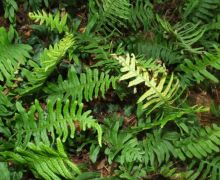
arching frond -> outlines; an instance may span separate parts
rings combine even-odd
[[[96,69],[93,70],[89,69],[84,73],[82,73],[78,76],[73,67],[69,70],[67,79],[65,80],[60,76],[56,84],[54,83],[48,83],[47,87],[43,89],[48,95],[49,93],[49,99],[54,99],[60,98],[66,100],[70,95],[73,100],[81,101],[80,102],[84,99],[87,101],[89,101],[93,99],[93,97],[97,98],[100,92],[101,93],[103,98],[105,93],[111,86],[115,89],[117,77],[111,76],[110,76],[106,73],[101,73]]]
[[[16,129],[17,144],[18,146],[22,144],[26,145],[33,139],[38,145],[41,141],[48,145],[50,144],[50,138],[54,141],[57,136],[61,138],[64,143],[68,137],[73,138],[75,134],[76,128],[74,123],[78,122],[81,128],[84,132],[88,128],[93,128],[97,130],[98,134],[98,142],[101,147],[102,130],[100,126],[94,118],[90,115],[91,111],[82,112],[83,108],[83,103],[78,104],[76,101],[71,103],[68,99],[63,106],[61,99],[58,99],[55,105],[49,100],[47,104],[46,111],[41,107],[39,101],[36,100],[34,105],[31,106],[29,111],[26,111],[18,101],[16,104],[19,114],[17,114],[15,118],[16,120],[15,131]]]

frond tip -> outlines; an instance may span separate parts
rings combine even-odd
[[[116,58],[122,66],[121,71],[121,72],[125,73],[120,79],[121,81],[130,79],[130,81],[128,87],[136,86],[137,85],[143,83],[147,86],[148,90],[139,98],[138,103],[142,102],[146,100],[146,101],[143,106],[143,109],[150,108],[150,112],[164,104],[172,104],[174,100],[174,98],[180,86],[179,81],[180,80],[174,78],[173,74],[171,75],[169,80],[167,81],[167,85],[165,85],[167,79],[167,75],[166,70],[163,66],[159,65],[156,65],[154,61],[151,59],[146,62],[145,65],[148,63],[148,69],[145,68],[138,64],[138,62],[133,54],[127,55],[125,59],[122,55]]]

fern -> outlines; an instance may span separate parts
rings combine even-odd
[[[172,74],[168,83],[166,87],[165,84],[167,77],[164,67],[160,66],[156,66],[154,65],[155,63],[150,60],[149,59],[148,65],[149,63],[149,69],[146,69],[138,65],[138,63],[133,53],[130,57],[128,54],[126,58],[122,57],[121,56],[117,58],[120,64],[122,65],[121,72],[125,73],[127,73],[120,77],[121,82],[123,80],[132,79],[134,80],[130,80],[128,87],[136,86],[137,85],[141,83],[144,83],[148,88],[148,90],[139,98],[138,103],[145,101],[143,100],[147,100],[148,101],[143,103],[143,109],[150,108],[149,112],[150,112],[164,104],[172,104],[174,100],[175,95],[179,88],[179,80],[175,80],[173,75]],[[150,68],[153,67],[152,69]],[[160,77],[161,74],[161,79]]]
[[[5,95],[3,91],[4,91],[4,89],[1,85],[0,87],[0,117],[11,115],[13,113],[12,110],[13,105],[8,97]]]
[[[131,10],[131,17],[129,18],[129,22],[134,30],[138,30],[139,29],[143,26],[146,31],[154,20],[153,6],[150,2],[149,0],[145,1],[146,0],[137,0],[135,4],[136,5],[132,5]]]
[[[199,178],[200,179],[202,180],[209,179],[209,178],[215,180],[219,179],[220,175],[220,157],[218,156],[214,156],[214,157],[206,159],[207,160],[203,159],[199,160],[199,163],[197,160],[193,160],[189,165],[188,169],[189,169],[188,173],[186,174],[186,178],[191,180],[195,180]]]
[[[72,99],[73,99],[81,102],[84,98],[87,102],[88,101],[93,99],[93,97],[97,98],[99,94],[100,91],[102,95],[103,98],[105,93],[109,88],[112,83],[113,88],[115,88],[117,77],[111,76],[111,77],[106,73],[101,73],[96,69],[92,70],[88,69],[85,73],[81,73],[79,77],[77,75],[74,68],[73,67],[69,70],[67,80],[63,80],[61,76],[59,77],[57,82],[56,84],[50,83],[49,82],[47,86],[44,90],[49,96],[50,99],[57,99],[55,98],[67,99],[70,95]]]
[[[182,15],[184,19],[188,19],[196,23],[200,21],[204,23],[208,23],[213,20],[213,19],[216,15],[216,12],[217,10],[220,6],[220,4],[218,0],[186,0],[185,6],[184,9],[183,15]]]
[[[44,84],[44,83],[49,75],[53,72],[56,67],[56,65],[60,62],[62,58],[70,47],[72,47],[74,43],[73,35],[71,34],[67,34],[64,38],[54,45],[54,47],[50,46],[49,49],[45,49],[41,55],[40,56],[40,66],[39,66],[33,62],[31,62],[34,66],[33,72],[30,71],[26,69],[23,69],[23,75],[28,79],[28,83],[24,89],[20,89],[18,90],[21,95],[27,94],[37,89]]]
[[[54,17],[53,16],[51,13],[47,14],[43,9],[42,12],[38,11],[37,12],[33,12],[29,13],[29,17],[36,22],[39,22],[41,26],[44,22],[47,27],[50,27],[51,30],[56,30],[60,33],[64,32],[68,32],[67,19],[67,14],[63,15],[61,15],[59,11],[58,11]]]
[[[61,142],[58,138],[57,141],[57,150],[55,150],[49,147],[42,143],[37,146],[33,143],[29,143],[27,149],[22,149],[24,148],[18,147],[16,148],[15,152],[0,152],[0,155],[7,159],[12,160],[18,164],[22,164],[28,167],[34,174],[37,177],[43,178],[47,180],[59,180],[64,178],[67,179],[73,179],[77,176],[76,175],[81,173],[78,167],[69,160]]]
[[[43,109],[40,105],[40,103],[36,100],[34,105],[31,106],[29,111],[27,112],[18,101],[16,105],[19,112],[15,117],[16,121],[15,130],[16,131],[17,143],[18,146],[22,144],[25,145],[33,139],[38,145],[41,141],[48,145],[50,144],[50,135],[53,141],[54,141],[57,136],[61,138],[64,143],[69,136],[73,138],[76,130],[74,122],[79,122],[81,129],[85,131],[87,127],[88,128],[93,128],[97,130],[98,134],[98,142],[101,147],[102,135],[102,130],[100,126],[92,116],[90,115],[91,111],[82,112],[83,107],[82,103],[78,104],[76,101],[71,103],[68,99],[62,107],[62,102],[59,98],[54,106],[50,100],[49,100],[47,104],[47,111]]]
[[[141,38],[137,38],[133,41],[129,42],[128,46],[128,50],[133,52],[136,54],[144,55],[147,58],[152,58],[160,60],[168,64],[174,64],[179,63],[182,61],[183,57],[175,48],[172,44],[167,43],[160,40],[154,40],[154,42],[146,41],[148,40],[143,40],[143,37],[139,37]]]
[[[125,20],[126,22],[129,18],[130,14],[130,4],[128,0],[94,0],[96,1],[91,0],[89,1],[90,9],[90,20],[95,21],[96,31],[100,32],[109,33],[113,30],[116,30],[119,34],[120,32],[121,31],[117,28],[122,26],[126,27]]]
[[[219,81],[212,73],[207,70],[208,66],[212,67],[214,69],[220,70],[220,63],[219,59],[220,55],[220,49],[216,47],[216,49],[215,47],[217,53],[215,54],[209,53],[205,53],[204,57],[200,60],[201,59],[196,59],[194,64],[191,60],[186,59],[183,64],[180,64],[179,68],[185,73],[183,77],[182,77],[185,82],[186,80],[186,82],[195,80],[198,83],[202,82],[205,78],[206,78],[216,83],[220,82]]]
[[[213,153],[214,152],[219,152],[220,138],[220,127],[216,126],[218,125],[213,124],[212,128],[211,128],[207,126],[205,128],[201,128],[199,131],[198,137],[191,137],[183,139],[179,142],[175,144],[176,148],[176,152],[178,157],[182,160],[185,160],[187,156],[187,158],[191,158],[195,157],[199,159],[201,159],[209,154]]]
[[[200,27],[200,25],[198,22],[197,24],[187,23],[184,24],[178,23],[174,26],[172,27],[169,22],[164,19],[161,19],[158,15],[157,18],[158,21],[166,32],[171,34],[176,39],[177,43],[177,45],[183,49],[183,53],[185,51],[187,51],[194,54],[201,54],[203,53],[203,49],[202,47],[198,47],[194,48],[193,45],[201,39],[199,38],[202,38],[205,31],[205,29],[204,27]]]
[[[15,77],[19,70],[21,65],[23,65],[26,63],[26,59],[31,57],[30,56],[29,53],[32,48],[28,45],[24,44],[15,44],[17,43],[12,44],[12,40],[11,33],[6,31],[6,30],[4,27],[0,27],[0,47],[1,51],[0,56],[0,81],[4,81],[8,82],[15,78]]]

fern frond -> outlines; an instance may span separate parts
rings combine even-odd
[[[153,7],[152,3],[148,0],[137,0],[135,4],[136,5],[132,5],[131,10],[131,16],[128,21],[134,30],[138,30],[139,28],[144,27],[144,30],[148,30],[147,29],[151,24],[155,18],[155,16],[153,12]]]
[[[94,17],[95,17],[96,31],[100,32],[109,33],[115,30],[119,33],[120,33],[120,30],[117,28],[121,26],[126,26],[125,21],[127,21],[129,19],[130,13],[130,4],[128,0],[97,0],[93,1],[91,0],[89,1],[90,5],[90,9],[91,17],[93,17],[93,18],[89,19],[94,21]]]
[[[167,33],[170,33],[176,39],[178,46],[180,46],[185,51],[192,52],[190,53],[200,54],[204,52],[202,47],[195,47],[194,49],[193,45],[200,40],[201,36],[202,38],[205,31],[205,27],[200,27],[200,23],[194,24],[190,23],[186,23],[184,24],[178,23],[174,26],[172,27],[170,23],[164,19],[161,19],[158,15],[157,18],[158,21]]]
[[[44,24],[52,30],[56,30],[60,33],[69,31],[68,30],[67,21],[67,14],[63,15],[61,15],[59,11],[58,11],[54,17],[51,13],[47,14],[43,9],[41,13],[40,11],[35,12],[31,12],[29,13],[29,17],[36,22],[39,22],[41,26],[43,24]]]
[[[87,101],[89,101],[93,99],[94,96],[96,99],[101,91],[102,97],[104,97],[105,92],[110,88],[111,84],[114,89],[116,85],[116,83],[117,77],[111,76],[110,76],[106,73],[101,73],[96,69],[93,70],[89,69],[86,70],[85,73],[80,73],[79,77],[73,67],[68,71],[68,76],[66,80],[64,80],[60,75],[56,84],[52,83],[48,83],[44,90],[48,95],[49,93],[49,99],[55,99],[60,98],[66,100],[70,95],[73,100],[76,100],[80,102],[84,99]]]
[[[17,43],[12,44],[10,39],[9,38],[9,34],[4,27],[0,27],[0,47],[1,51],[0,56],[0,81],[9,81],[13,79],[20,68],[20,66],[25,64],[26,63],[26,59],[31,57],[30,56],[29,53],[32,48],[28,45],[24,44],[15,44]]]
[[[220,55],[220,48],[217,48],[216,46],[216,53],[205,53],[204,57],[201,59],[196,59],[194,63],[188,59],[185,59],[184,63],[179,65],[180,70],[184,72],[185,73],[182,77],[184,82],[193,81],[195,80],[198,83],[202,82],[205,78],[206,78],[216,83],[220,82],[219,81],[218,78],[213,75],[212,73],[207,70],[208,67],[212,67],[214,69],[220,70],[220,59],[219,61]]]
[[[196,23],[200,21],[201,22],[206,23],[210,23],[216,15],[217,8],[219,8],[220,7],[220,3],[219,0],[187,0],[185,3],[184,9],[183,16],[184,19],[188,19]]]
[[[202,159],[198,161],[199,160],[194,160],[190,163],[188,169],[189,169],[189,173],[188,171],[186,178],[191,180],[195,180],[199,178],[199,179],[204,180],[209,179],[209,178],[214,180],[218,180],[220,176],[220,157],[218,156],[213,156],[212,158]]]
[[[201,128],[199,131],[198,137],[191,137],[180,140],[182,141],[177,142],[176,141],[174,145],[177,147],[175,147],[177,155],[181,160],[185,160],[187,158],[191,158],[195,157],[199,159],[202,159],[203,157],[207,157],[207,155],[211,154],[214,152],[219,152],[220,140],[220,127],[219,127],[215,124],[213,124],[211,128],[207,126],[205,128]]]
[[[134,41],[129,42],[128,46],[128,50],[135,53],[135,54],[142,55],[147,58],[152,58],[161,60],[167,64],[173,64],[182,62],[183,56],[179,53],[178,52],[173,45],[165,42],[160,41],[162,40],[152,42],[144,40],[143,41],[143,37],[139,37],[141,38],[138,38]]]
[[[175,95],[179,88],[179,80],[175,80],[173,75],[171,75],[170,79],[167,83],[167,85],[165,85],[165,84],[167,77],[167,73],[165,72],[165,68],[161,66],[155,66],[155,62],[151,60],[148,61],[149,66],[149,69],[144,68],[141,66],[139,66],[137,61],[134,55],[132,54],[131,56],[129,55],[125,58],[121,56],[120,55],[117,59],[122,66],[121,70],[122,71],[120,72],[127,73],[122,76],[121,76],[120,80],[130,80],[128,87],[130,87],[135,86],[139,84],[144,83],[148,90],[139,98],[138,103],[145,101],[143,105],[143,109],[150,108],[150,112],[164,104],[172,104],[174,100]],[[150,68],[153,67],[152,69]]]
[[[65,178],[66,179],[75,179],[77,175],[81,173],[78,167],[68,158],[66,152],[65,154],[64,148],[60,140],[58,138],[57,140],[57,150],[52,149],[52,148],[45,145],[45,144],[41,143],[38,145],[31,143],[28,144],[27,149],[22,149],[24,148],[18,147],[16,148],[15,152],[0,152],[0,155],[9,160],[11,160],[15,162],[16,163],[22,164],[30,169],[37,178],[42,178],[48,180],[60,180]]]
[[[17,141],[17,146],[23,144],[25,145],[33,139],[38,145],[41,141],[49,145],[50,143],[50,137],[54,141],[57,136],[61,138],[64,143],[69,136],[72,138],[74,137],[76,129],[74,123],[77,122],[79,123],[81,129],[84,131],[88,128],[93,128],[97,130],[98,134],[98,142],[101,147],[102,131],[100,126],[94,118],[90,115],[91,111],[82,112],[83,108],[83,103],[78,104],[76,101],[71,103],[68,99],[63,106],[61,99],[58,99],[56,103],[54,104],[48,99],[46,111],[41,107],[39,101],[35,100],[35,104],[31,106],[29,111],[27,113],[26,111],[19,102],[16,103],[17,109],[19,113],[15,116],[16,122],[15,126]]]
[[[9,110],[13,107],[13,105],[10,101],[8,97],[3,93],[4,89],[1,85],[0,87],[0,117],[11,115],[13,113]]]
[[[40,66],[33,62],[31,63],[35,65],[34,66],[33,72],[30,71],[26,69],[23,69],[23,74],[28,80],[28,82],[26,86],[25,86],[23,90],[22,88],[18,90],[21,95],[23,95],[31,92],[37,89],[41,86],[43,85],[47,78],[53,71],[56,67],[56,65],[60,62],[62,58],[70,47],[72,47],[74,43],[74,39],[72,34],[67,34],[66,36],[53,46],[50,46],[47,50],[46,48],[40,56]]]

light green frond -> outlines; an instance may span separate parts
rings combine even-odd
[[[54,104],[49,100],[45,109],[41,107],[40,103],[36,100],[34,105],[30,107],[29,111],[26,111],[19,102],[16,103],[17,109],[19,113],[15,117],[16,123],[15,128],[17,140],[17,146],[21,145],[25,145],[33,139],[36,144],[43,142],[48,145],[51,144],[51,138],[53,142],[57,136],[61,138],[64,143],[68,137],[74,138],[76,129],[74,122],[78,122],[80,126],[80,129],[84,131],[89,128],[94,128],[98,133],[98,142],[101,147],[102,135],[102,130],[100,126],[94,118],[90,115],[91,111],[83,112],[83,104],[81,103],[78,104],[75,100],[71,104],[68,99],[63,106],[61,99],[58,99],[56,103]]]
[[[37,89],[44,84],[49,75],[53,72],[57,65],[62,59],[65,54],[69,48],[73,46],[74,42],[74,39],[72,34],[67,34],[66,36],[53,46],[50,46],[47,50],[46,48],[40,56],[40,65],[36,65],[33,61],[32,64],[35,64],[32,72],[26,69],[23,69],[23,75],[28,79],[28,83],[24,89],[19,89],[19,93],[22,95],[29,93]]]
[[[29,17],[36,22],[39,22],[41,26],[43,24],[44,24],[52,30],[56,30],[60,33],[64,32],[68,32],[67,19],[67,14],[62,15],[59,11],[54,16],[51,14],[49,13],[48,15],[43,9],[41,13],[41,11],[33,12],[29,13]]]
[[[82,73],[78,76],[73,67],[69,70],[67,79],[65,80],[60,76],[56,84],[54,83],[48,83],[47,87],[43,89],[48,95],[49,93],[49,99],[53,99],[54,100],[58,98],[64,99],[64,100],[71,96],[72,100],[76,100],[81,102],[84,98],[87,102],[88,101],[92,100],[95,96],[96,99],[101,92],[102,97],[104,97],[105,93],[110,87],[112,85],[113,88],[115,88],[116,84],[117,77],[111,76],[110,76],[106,73],[101,73],[96,69],[93,70],[89,69],[84,73]]]
[[[136,86],[139,84],[144,83],[148,90],[139,98],[138,103],[143,102],[143,109],[147,109],[148,108],[150,112],[164,104],[172,104],[175,98],[175,95],[179,88],[179,80],[175,80],[173,73],[168,81],[166,70],[163,66],[157,65],[155,65],[155,61],[149,60],[149,64],[148,69],[144,68],[143,67],[138,65],[138,62],[133,54],[131,56],[127,54],[126,58],[119,56],[117,59],[122,66],[121,71],[121,72],[126,73],[125,74],[121,76],[120,80],[129,80],[128,88],[129,87]]]

